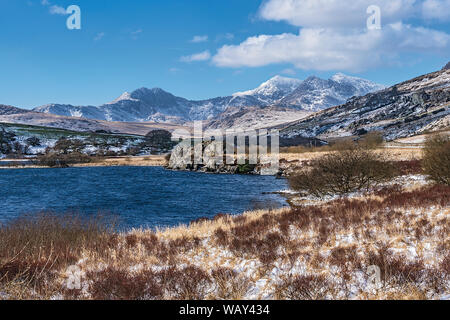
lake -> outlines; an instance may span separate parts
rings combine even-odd
[[[75,213],[86,216],[99,213],[117,215],[121,228],[167,226],[173,226],[189,222],[201,217],[212,217],[220,213],[238,214],[250,209],[287,206],[286,201],[281,195],[267,193],[288,189],[286,180],[268,176],[226,175],[217,175],[192,172],[179,172],[169,171],[159,167],[93,167],[89,168],[46,169],[12,169],[0,170],[0,223],[5,223],[24,214],[45,211],[60,213]]]

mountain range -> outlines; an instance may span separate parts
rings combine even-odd
[[[160,89],[139,89],[130,93],[125,93],[112,102],[99,107],[92,106],[76,107],[69,105],[49,105],[30,110],[20,109],[12,106],[0,105],[0,123],[10,123],[59,128],[78,131],[122,133],[144,135],[150,130],[165,129],[172,131],[178,128],[190,129],[192,119],[209,119],[203,123],[207,129],[223,129],[234,128],[245,129],[278,128],[283,141],[292,143],[313,138],[327,140],[335,138],[361,135],[371,131],[380,131],[388,141],[423,133],[450,129],[450,63],[441,70],[386,88],[369,81],[338,74],[327,80],[311,77],[303,81],[277,76],[264,83],[256,89],[237,93],[231,96],[201,101],[193,101],[177,97]]]
[[[361,135],[371,131],[381,132],[387,140],[394,140],[400,138],[407,137],[427,132],[442,130],[448,130],[450,125],[450,68],[444,68],[443,70],[425,75],[361,97],[354,97],[344,104],[319,112],[281,128],[281,136],[286,139],[300,137],[306,137],[324,139]]]
[[[314,112],[344,103],[351,97],[364,95],[368,93],[384,89],[385,87],[370,81],[341,74],[338,74],[327,80],[312,76],[303,81],[291,78],[276,76],[265,82],[255,89],[243,92],[239,92],[227,97],[219,97],[200,101],[190,100],[176,96],[159,88],[140,88],[130,93],[126,92],[113,101],[99,106],[77,106],[62,104],[50,104],[35,108],[33,111],[63,116],[68,116],[99,120],[127,122],[152,122],[181,124],[187,122],[197,120],[210,120],[217,117],[229,108],[258,107],[265,107],[275,105],[296,110]]]

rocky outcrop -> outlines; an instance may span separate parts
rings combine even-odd
[[[176,146],[173,150],[167,168],[172,170],[191,171],[197,171],[206,173],[227,174],[241,174],[264,175],[276,175],[281,174],[278,165],[271,165],[275,161],[269,156],[258,156],[258,164],[251,164],[247,162],[246,164],[239,164],[235,155],[227,156],[223,149],[225,144],[214,141],[206,141],[202,143],[197,143],[194,147],[190,141],[185,141]],[[200,159],[196,159],[195,149],[200,150],[202,155]]]
[[[450,62],[448,63],[446,64],[448,65],[444,66],[445,67],[441,70],[449,70],[450,68]]]

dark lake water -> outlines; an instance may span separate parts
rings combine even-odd
[[[82,215],[90,215],[100,213],[117,215],[121,228],[167,226],[172,226],[192,221],[200,217],[212,217],[219,213],[237,214],[254,208],[279,207],[286,205],[285,199],[278,195],[265,193],[287,189],[287,181],[267,176],[214,175],[190,172],[175,172],[156,167],[102,167],[94,168],[0,170],[0,223],[5,223],[24,214],[51,211],[57,213],[76,213]]]

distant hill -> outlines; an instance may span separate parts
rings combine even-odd
[[[450,61],[449,64],[448,62],[446,66],[444,66],[443,70],[447,70],[450,69]]]
[[[5,105],[0,104],[0,115],[8,115],[21,114],[29,112],[30,111],[11,106]]]

